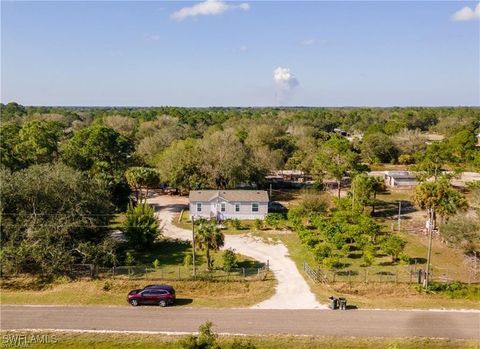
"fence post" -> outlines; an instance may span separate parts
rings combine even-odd
[[[367,283],[367,275],[368,271],[366,268],[364,271],[364,282]]]
[[[267,269],[266,269],[268,272],[269,268],[269,261],[267,258],[267,266],[266,264]]]
[[[180,280],[181,279],[181,275],[180,266],[178,268],[178,279]]]
[[[243,268],[242,266],[242,272],[244,280],[246,276],[246,275],[244,266]]]

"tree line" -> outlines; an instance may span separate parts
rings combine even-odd
[[[378,185],[359,175],[371,165],[382,163],[404,164],[428,176],[440,176],[443,169],[480,169],[480,152],[476,145],[480,122],[480,108],[188,108],[166,107],[150,108],[26,107],[16,103],[1,104],[0,153],[2,183],[1,202],[1,256],[3,270],[13,270],[35,264],[46,275],[50,273],[64,273],[73,262],[116,263],[115,245],[107,238],[106,231],[114,213],[127,211],[133,216],[130,221],[145,224],[147,235],[138,237],[138,245],[148,245],[158,232],[154,226],[149,234],[150,219],[141,220],[142,215],[150,216],[150,212],[135,212],[135,207],[126,208],[131,200],[142,202],[151,188],[163,184],[184,191],[200,188],[234,188],[241,185],[260,186],[271,170],[292,169],[305,171],[320,183],[326,179],[335,179],[340,197],[343,176],[355,177],[356,205],[374,205],[376,189],[372,192],[368,189]],[[353,136],[349,139],[335,134],[334,128],[344,129]],[[437,140],[430,140],[430,134],[440,135]]]

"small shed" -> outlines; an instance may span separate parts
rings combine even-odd
[[[386,171],[384,177],[386,185],[392,187],[414,187],[417,183],[416,175],[408,171]]]

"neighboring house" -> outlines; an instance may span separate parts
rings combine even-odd
[[[251,220],[258,219],[264,219],[268,211],[268,204],[269,200],[267,191],[251,190],[197,190],[195,191],[190,191],[189,200],[190,220],[192,217],[199,218],[205,218],[210,219],[214,218],[218,220],[233,219]]]
[[[414,186],[417,184],[416,175],[407,171],[385,171],[385,175],[384,177],[386,185],[393,187],[410,187]]]
[[[274,171],[269,175],[265,177],[267,181],[278,182],[284,181],[293,182],[297,182],[302,183],[311,178],[310,176],[306,175],[304,171],[298,170],[276,170],[278,171]]]

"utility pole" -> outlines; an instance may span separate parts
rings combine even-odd
[[[196,273],[195,254],[195,219],[193,215],[192,216],[192,239],[193,257],[192,259],[193,263],[193,278],[196,279]]]
[[[270,200],[272,200],[272,185],[270,182]]]
[[[429,210],[429,214],[428,227],[427,225],[429,236],[429,243],[428,250],[426,271],[426,275],[424,283],[425,288],[428,288],[429,281],[430,277],[430,271],[431,251],[432,247],[433,231],[433,220],[432,222],[433,216],[433,210],[431,207]]]
[[[402,202],[403,201],[399,200],[399,204],[398,219],[398,231],[402,230],[401,229],[401,210]]]

